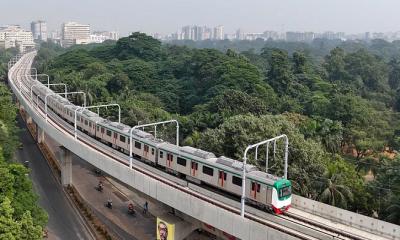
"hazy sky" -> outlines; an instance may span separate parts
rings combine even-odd
[[[138,30],[150,33],[157,32],[164,34],[174,32],[182,26],[195,24],[213,26],[221,24],[225,26],[225,32],[234,32],[237,28],[241,28],[246,32],[261,32],[265,30],[288,31],[312,31],[319,32],[327,30],[338,31],[343,31],[347,33],[353,33],[381,31],[400,31],[400,0],[196,0],[92,0],[0,0],[0,25],[11,24],[19,24],[27,28],[32,20],[42,19],[48,22],[48,27],[52,30],[59,29],[62,22],[73,21],[90,24],[93,30],[117,30],[124,34]]]

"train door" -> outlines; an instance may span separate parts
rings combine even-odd
[[[114,133],[113,138],[113,142],[115,146],[116,144],[116,143],[118,135],[115,131]]]
[[[104,133],[104,129],[105,128],[101,127],[101,138],[104,139],[104,135],[103,137]]]
[[[195,177],[197,176],[198,164],[197,162],[192,161],[191,164],[191,176]]]
[[[257,198],[257,195],[260,191],[260,186],[261,188],[260,184],[259,184],[256,182],[252,181],[251,184],[251,189],[250,196],[255,199]]]
[[[173,155],[169,153],[167,153],[167,160],[166,165],[168,168],[172,168],[173,166]]]
[[[219,170],[218,179],[218,185],[222,187],[224,187],[224,186],[226,183],[227,173],[221,170]]]
[[[144,145],[144,150],[143,155],[147,160],[148,158],[149,150],[149,146],[148,145]]]
[[[266,202],[267,204],[271,204],[272,202],[272,187],[268,186],[266,186]]]

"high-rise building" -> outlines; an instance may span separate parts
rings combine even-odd
[[[236,40],[243,40],[245,39],[245,35],[242,29],[238,29],[236,32],[235,36]]]
[[[185,40],[192,40],[191,27],[189,26],[185,26],[183,27],[182,28],[182,39]]]
[[[14,47],[18,48],[20,52],[22,52],[28,49],[36,47],[35,46],[35,42],[34,44],[32,32],[24,30],[20,26],[16,25],[10,25],[12,26],[0,27],[0,48],[5,48],[5,49],[9,48]]]
[[[63,22],[61,31],[62,35],[62,40],[61,42],[63,47],[67,47],[71,46],[75,44],[86,44],[90,43],[90,25],[86,24],[82,24],[74,22],[67,22],[69,23],[64,23]]]
[[[208,28],[209,27],[204,27],[203,30],[202,37],[201,35],[202,40],[204,40],[211,39],[212,37],[212,29]]]
[[[213,39],[218,40],[223,40],[224,38],[224,26],[220,25],[215,27],[214,28],[213,35]]]
[[[47,25],[45,21],[44,21],[38,20],[40,21],[35,21],[31,22],[31,29],[33,36],[34,39],[37,40],[43,41],[47,41]]]

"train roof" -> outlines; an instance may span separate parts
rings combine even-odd
[[[191,154],[198,157],[205,159],[215,158],[216,157],[215,154],[204,150],[195,148],[190,146],[184,146],[180,148],[181,151],[186,153]]]
[[[107,119],[105,119],[98,117],[103,120],[99,121],[98,120],[98,125],[100,125],[113,131],[124,135],[127,137],[130,137],[130,133],[131,127],[125,124],[116,122],[113,122]],[[164,142],[163,140],[155,138],[153,135],[147,132],[143,131],[139,129],[134,129],[132,132],[132,137],[137,140],[144,142],[151,145],[156,146],[159,144]]]
[[[164,142],[158,146],[162,150],[168,151],[174,153],[179,154],[177,155],[182,155],[180,154],[185,152],[181,152],[180,149],[181,147],[170,143],[168,142]]]
[[[233,169],[242,171],[243,169],[243,163],[240,161],[235,160],[224,156],[221,156],[215,160],[216,163],[224,166],[229,167]],[[258,171],[257,170],[259,169],[255,166],[250,164],[246,164],[246,172]]]
[[[268,184],[273,185],[276,181],[281,179],[281,178],[265,172],[259,171],[253,171],[247,174],[248,177],[262,182],[266,182]]]
[[[102,121],[98,122],[98,124],[117,132],[121,132],[126,133],[124,132],[129,131],[130,127],[122,123],[114,122],[110,120],[102,118]]]

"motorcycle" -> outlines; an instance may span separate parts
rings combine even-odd
[[[132,203],[131,202],[128,206],[128,214],[132,215],[136,214],[135,213],[134,207]]]
[[[112,209],[112,200],[108,200],[106,204],[105,205],[107,208]]]
[[[103,185],[102,181],[99,181],[98,186],[95,188],[100,192],[104,191],[103,190]]]

